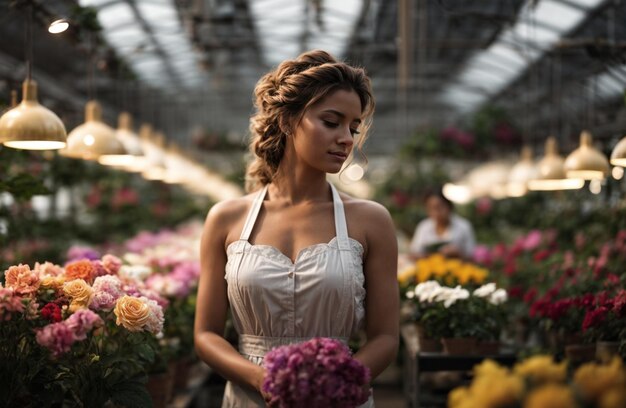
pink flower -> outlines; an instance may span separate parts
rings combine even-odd
[[[10,320],[13,313],[23,313],[25,305],[21,297],[15,293],[12,288],[3,288],[0,284],[0,321],[6,321]]]
[[[264,364],[267,373],[262,386],[264,392],[268,393],[271,397],[270,406],[282,407],[356,407],[367,401],[369,393],[364,386],[370,381],[369,369],[352,357],[349,348],[337,340],[325,338],[316,338],[306,342],[278,347],[267,353],[264,359]]]
[[[162,307],[154,300],[143,297],[141,299],[147,304],[150,310],[150,315],[146,324],[145,327],[146,330],[154,334],[160,333],[163,329],[164,319],[164,315]]]
[[[23,296],[33,296],[38,289],[40,284],[39,276],[30,269],[28,265],[19,264],[18,266],[11,266],[5,272],[5,284],[7,288],[13,288],[16,293]]]
[[[485,265],[489,265],[493,262],[492,261],[491,253],[488,247],[484,245],[477,245],[474,251],[473,258],[475,262],[481,264]]]
[[[116,275],[122,265],[122,263],[121,259],[115,256],[110,254],[107,254],[102,257],[102,264],[106,270],[110,275]]]
[[[123,285],[121,281],[117,276],[111,275],[98,276],[92,286],[94,291],[94,295],[89,305],[91,309],[97,310],[110,309],[114,307],[116,300],[125,294],[122,288]]]
[[[41,278],[48,276],[55,277],[63,274],[63,268],[50,262],[45,262],[42,264],[36,262],[34,268],[34,272]]]
[[[88,309],[80,309],[66,319],[65,324],[73,331],[75,340],[85,340],[88,332],[90,332],[93,328],[102,326],[104,323],[100,316]]]
[[[115,305],[117,299],[110,294],[106,292],[96,292],[90,302],[89,307],[97,311],[100,310],[111,310]]]
[[[490,213],[493,207],[493,203],[491,199],[488,197],[482,197],[477,200],[476,205],[476,209],[479,215],[486,215]]]
[[[103,276],[108,274],[108,272],[105,268],[101,260],[93,260],[92,259],[91,264],[93,268],[93,276],[96,277]]]
[[[39,345],[46,348],[56,357],[58,357],[67,352],[70,351],[72,345],[75,341],[74,332],[63,322],[56,323],[53,323],[36,330],[36,340]]]
[[[537,248],[541,243],[542,239],[542,235],[540,231],[538,230],[534,230],[530,232],[529,232],[527,236],[524,238],[523,243],[522,245],[524,250],[529,251],[531,251]]]

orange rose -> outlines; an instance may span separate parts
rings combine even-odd
[[[92,283],[95,273],[95,269],[91,261],[87,260],[80,260],[67,264],[65,267],[65,275],[68,281],[78,279],[82,279],[87,282]]]
[[[114,312],[117,318],[115,323],[122,326],[132,332],[142,331],[144,326],[149,322],[150,316],[150,307],[143,301],[136,297],[125,295],[117,300]]]
[[[76,279],[65,283],[63,286],[64,293],[71,299],[70,311],[74,311],[80,308],[88,306],[90,301],[93,296],[93,289],[82,279]]]

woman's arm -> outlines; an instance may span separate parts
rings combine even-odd
[[[195,348],[200,358],[225,378],[234,382],[260,390],[264,374],[264,369],[247,360],[241,356],[223,336],[228,307],[227,290],[227,284],[224,278],[226,261],[225,245],[227,232],[236,213],[236,207],[231,204],[219,203],[210,210],[205,223],[201,242],[200,253],[201,273],[198,290],[194,331]]]
[[[398,256],[397,241],[392,220],[387,210],[381,205],[374,203],[368,203],[367,226],[367,252],[364,267],[366,295],[365,303],[367,343],[355,354],[355,358],[369,368],[371,372],[372,379],[379,375],[395,358],[397,352],[399,340],[399,293],[397,279],[397,266]]]

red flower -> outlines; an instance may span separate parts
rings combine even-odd
[[[520,286],[513,286],[508,289],[508,293],[510,298],[522,298],[523,288]]]
[[[504,268],[503,272],[504,272],[506,276],[511,276],[515,274],[516,272],[516,267],[515,262],[507,262],[507,263]]]
[[[613,310],[619,317],[623,317],[626,313],[626,290],[622,289],[617,294],[613,299]]]
[[[602,323],[605,319],[608,312],[608,309],[604,307],[600,307],[591,311],[587,311],[586,315],[585,315],[582,327],[583,331],[585,331],[592,327],[596,326]]]
[[[548,249],[544,249],[539,251],[538,251],[534,254],[533,259],[536,262],[540,262],[544,260],[549,257],[552,253],[552,251]]]
[[[54,322],[59,322],[62,320],[61,309],[57,304],[53,303],[47,303],[41,310],[41,316],[45,319]]]
[[[525,294],[523,299],[525,303],[529,303],[533,302],[536,297],[537,293],[537,289],[535,288],[530,288]]]

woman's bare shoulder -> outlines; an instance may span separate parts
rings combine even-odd
[[[213,205],[208,212],[205,223],[205,229],[209,229],[214,233],[221,233],[225,234],[235,225],[241,221],[252,205],[255,195],[254,193],[240,197],[221,201]]]
[[[391,219],[389,212],[384,206],[377,202],[371,200],[356,198],[344,193],[339,193],[346,209],[347,215],[349,217],[353,216],[365,220],[385,223],[392,220]]]

